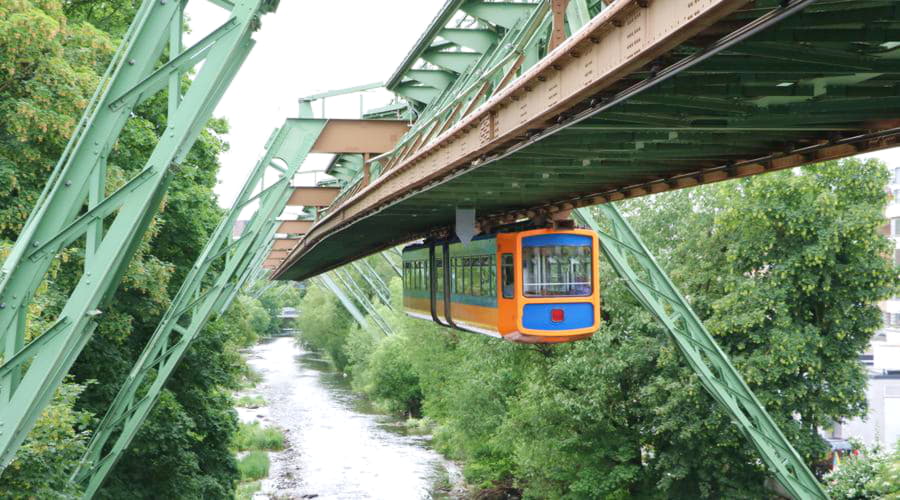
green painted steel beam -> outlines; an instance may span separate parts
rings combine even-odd
[[[527,16],[535,9],[535,3],[493,2],[486,2],[478,0],[469,0],[462,5],[460,9],[472,16],[495,25],[510,29],[514,28],[518,22]]]
[[[355,261],[351,263],[351,265],[375,293],[381,302],[389,308],[393,309],[390,298],[390,289],[364,259],[362,265]]]
[[[173,174],[172,167],[180,164],[253,45],[252,32],[259,27],[259,16],[274,9],[277,2],[269,0],[244,0],[235,4],[227,23],[235,26],[219,34],[203,52],[203,64],[183,96],[171,98],[168,125],[139,175],[140,183],[113,202],[120,204],[117,212],[104,214],[104,173],[106,158],[133,109],[149,88],[159,88],[157,83],[138,92],[131,91],[153,77],[165,45],[173,40],[173,25],[181,26],[182,2],[144,0],[63,155],[51,175],[45,189],[10,254],[0,269],[0,333],[4,350],[0,391],[0,468],[7,466],[103,316],[103,307],[110,299],[158,208]],[[38,284],[44,279],[55,255],[53,251],[30,253],[51,240],[57,249],[64,242],[72,241],[71,231],[83,229],[88,234],[85,268],[51,329],[29,344],[24,343],[24,317]],[[172,79],[187,67],[178,62],[179,43],[166,76]],[[93,219],[83,226],[71,226],[86,202]],[[7,361],[16,360],[16,366],[7,368]]]
[[[455,52],[440,50],[430,50],[423,53],[421,57],[426,61],[431,63],[447,71],[458,73],[463,73],[474,64],[482,57],[482,53],[462,52]]]
[[[451,85],[457,76],[451,72],[440,70],[414,69],[416,70],[410,70],[405,74],[409,78],[415,80],[423,84],[437,89],[442,91]]]
[[[578,221],[594,230],[599,235],[602,252],[639,302],[660,321],[704,387],[756,449],[774,477],[797,500],[828,499],[822,487],[803,460],[780,430],[695,313],[689,303],[681,294],[636,233],[613,204],[599,205],[598,210],[609,223],[609,231],[599,227],[589,209],[576,209],[573,213]]]
[[[429,48],[436,37],[442,29],[444,29],[458,11],[465,0],[447,0],[438,13],[405,57],[401,64],[387,81],[385,87],[389,90],[393,91],[404,79],[405,72],[412,68],[419,58],[421,53]]]
[[[226,309],[249,276],[257,271],[260,253],[266,254],[277,223],[276,219],[293,191],[290,180],[297,173],[324,126],[324,120],[288,120],[269,142],[270,146],[249,176],[233,206],[216,228],[199,256],[104,418],[95,431],[82,462],[72,479],[86,484],[84,498],[91,499],[137,433],[162,391],[168,379],[191,344],[201,333],[209,320]],[[258,198],[259,206],[246,225],[240,239],[232,241],[232,232],[244,207],[258,189],[266,193]],[[287,166],[285,174],[269,188],[263,185],[265,174],[272,160],[281,159]],[[149,384],[145,394],[138,398],[139,390]],[[109,448],[109,439],[118,432],[117,437]]]
[[[361,287],[356,282],[346,269],[342,268],[338,268],[330,273],[348,290],[355,301],[364,308],[368,315],[385,335],[389,335],[393,334],[392,328],[376,309],[374,305]]]
[[[394,88],[394,92],[404,97],[426,104],[430,103],[440,95],[440,90],[433,87],[404,83]]]
[[[444,28],[439,32],[439,36],[455,44],[475,51],[479,53],[485,53],[497,42],[498,38],[497,34],[494,30],[482,29]]]
[[[332,292],[342,305],[351,315],[363,330],[369,330],[369,325],[364,315],[347,295],[343,291],[332,278],[329,273],[323,273],[315,278],[327,289]]]

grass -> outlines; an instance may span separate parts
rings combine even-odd
[[[263,379],[262,375],[248,367],[245,371],[239,382],[239,390],[246,390],[255,388]]]
[[[241,396],[235,403],[236,406],[244,408],[254,409],[262,407],[267,405],[265,399],[260,396]]]
[[[277,451],[284,449],[284,435],[282,431],[274,427],[264,428],[255,422],[251,424],[240,424],[239,428],[234,439],[234,445],[238,451],[254,450],[258,451],[262,450]]]
[[[269,472],[270,463],[268,453],[263,451],[252,451],[238,461],[238,468],[241,477],[241,481],[255,481],[267,477]]]
[[[246,482],[238,484],[235,494],[235,500],[252,500],[254,493],[260,491],[261,487],[261,483],[258,481],[253,481],[251,482]]]

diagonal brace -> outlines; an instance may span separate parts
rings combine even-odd
[[[744,435],[756,448],[769,469],[781,485],[797,499],[828,499],[822,487],[796,451],[780,430],[692,309],[644,244],[637,233],[612,204],[599,205],[599,210],[610,223],[610,232],[602,230],[587,209],[578,209],[573,213],[577,220],[597,232],[603,253],[640,303],[660,321],[705,388],[726,411]],[[633,268],[629,255],[634,256],[639,269]],[[640,279],[639,271],[651,277],[650,281]]]

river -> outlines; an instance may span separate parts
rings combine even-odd
[[[375,413],[366,400],[351,391],[348,380],[319,355],[302,349],[290,338],[276,338],[253,347],[246,356],[251,367],[262,375],[263,381],[249,394],[258,394],[266,400],[268,406],[257,409],[238,409],[241,419],[279,427],[285,432],[287,447],[284,452],[270,453],[271,466],[269,479],[263,482],[263,490],[254,499],[393,499],[452,498],[455,494],[447,492],[448,485],[460,483],[458,468],[429,447],[429,436],[407,434],[400,419]]]

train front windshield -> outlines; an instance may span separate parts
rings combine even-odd
[[[592,239],[586,236],[569,234],[541,235],[522,239],[523,283],[523,290],[526,297],[571,297],[592,295],[592,274],[593,268]]]

